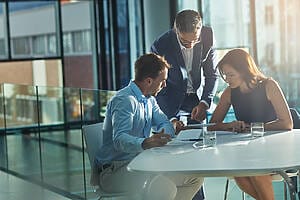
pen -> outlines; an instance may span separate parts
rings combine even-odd
[[[202,141],[204,139],[200,138],[197,138],[193,139],[180,139],[180,141]]]

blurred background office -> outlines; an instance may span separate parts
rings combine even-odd
[[[0,149],[0,169],[5,172],[34,183],[73,199],[84,199],[95,198],[89,183],[90,169],[81,132],[81,125],[102,121],[104,116],[106,102],[115,91],[124,87],[134,75],[133,64],[137,57],[149,51],[153,40],[172,26],[177,11],[188,8],[198,10],[202,15],[204,24],[212,27],[216,40],[215,46],[220,59],[231,48],[244,48],[250,53],[266,75],[271,76],[279,82],[290,107],[300,108],[300,37],[300,27],[296,25],[300,19],[300,0],[266,0],[262,1],[248,0],[100,0],[43,0],[27,1],[0,0]],[[226,86],[225,82],[220,82],[215,100],[216,104],[221,92]]]

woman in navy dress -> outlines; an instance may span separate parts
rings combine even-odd
[[[226,82],[229,85],[222,94],[219,102],[209,122],[217,124],[209,128],[213,130],[222,130],[238,132],[249,132],[251,122],[264,122],[264,130],[291,130],[293,126],[291,115],[287,103],[280,87],[276,81],[263,75],[259,70],[251,56],[245,51],[241,49],[235,49],[228,52],[221,60],[218,64],[219,71],[222,77]],[[260,200],[274,200],[274,193],[272,185],[272,179],[270,175],[262,175],[264,176],[242,177],[235,177],[235,181],[242,190],[250,195],[254,198]],[[228,111],[232,105],[236,117],[236,121],[225,123],[223,121]]]

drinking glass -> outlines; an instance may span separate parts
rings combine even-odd
[[[260,137],[264,136],[264,123],[262,122],[255,122],[251,123],[251,134],[253,138]]]
[[[203,131],[203,146],[206,147],[212,147],[216,146],[216,131]]]

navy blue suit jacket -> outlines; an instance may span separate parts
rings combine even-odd
[[[151,47],[151,52],[164,56],[165,58],[171,66],[168,73],[167,86],[163,88],[156,98],[159,105],[163,112],[170,118],[176,116],[184,100],[187,89],[187,72],[182,53],[174,29],[171,29],[155,40]],[[194,89],[196,92],[198,88],[202,87],[202,94],[198,94],[199,100],[205,100],[210,106],[216,91],[218,75],[216,68],[216,53],[213,47],[213,43],[214,41],[212,29],[208,27],[203,26],[201,32],[200,39],[199,37],[200,42],[195,45],[193,52],[192,72],[191,75]]]

